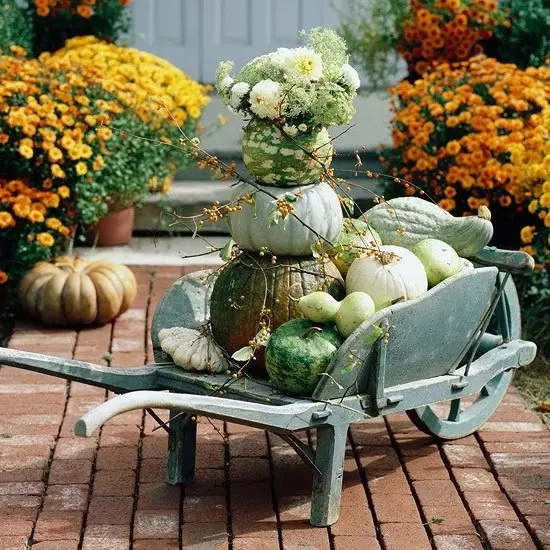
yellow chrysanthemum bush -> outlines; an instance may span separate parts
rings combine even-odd
[[[117,96],[119,101],[134,112],[145,125],[140,136],[165,142],[168,147],[157,147],[156,154],[157,172],[149,179],[152,189],[165,191],[173,173],[186,167],[189,157],[180,150],[169,145],[178,145],[182,131],[189,139],[196,135],[197,123],[203,109],[209,101],[208,93],[212,87],[199,84],[166,60],[139,50],[106,43],[92,36],[85,36],[68,40],[64,48],[55,53],[53,57],[93,66],[101,70],[104,78],[109,84],[107,89]]]
[[[527,308],[537,313],[532,318],[533,329],[548,341],[548,335],[550,328],[550,108],[546,108],[540,115],[536,115],[536,127],[534,132],[522,142],[511,146],[511,162],[515,170],[514,182],[509,189],[519,204],[526,205],[529,216],[525,217],[520,233],[522,249],[532,255],[537,261],[536,269],[532,276],[525,282],[524,295]]]
[[[397,50],[407,62],[410,74],[423,75],[433,63],[462,61],[482,52],[481,42],[490,38],[496,25],[504,21],[504,13],[500,10],[497,0],[410,0],[410,11],[402,22],[402,32],[397,44]]]

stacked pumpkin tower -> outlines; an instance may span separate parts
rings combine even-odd
[[[268,335],[285,322],[300,315],[297,306],[298,298],[317,290],[325,290],[338,299],[346,295],[343,280],[333,262],[312,256],[312,246],[319,241],[326,244],[334,241],[342,229],[343,217],[339,198],[333,188],[323,180],[332,159],[333,149],[327,126],[348,124],[354,114],[353,101],[360,83],[357,72],[349,66],[345,43],[333,30],[317,28],[309,32],[306,47],[292,49],[282,48],[254,59],[245,65],[233,79],[233,62],[220,62],[216,75],[216,89],[230,109],[241,114],[249,120],[244,130],[242,145],[243,160],[252,178],[250,182],[237,185],[232,198],[239,208],[229,213],[228,221],[231,234],[242,253],[222,269],[213,287],[210,311],[214,339],[230,354],[246,360],[240,350],[246,349],[252,356],[252,365],[262,366],[263,348]]]
[[[243,143],[243,157],[248,170],[254,178],[254,183],[241,183],[235,187],[232,199],[242,208],[229,214],[229,226],[232,237],[242,252],[222,270],[214,285],[211,300],[211,326],[215,340],[231,355],[240,349],[253,347],[254,353],[251,363],[259,371],[263,365],[263,342],[269,333],[285,322],[301,315],[297,308],[297,299],[316,290],[324,290],[339,300],[345,296],[343,280],[336,266],[330,261],[312,255],[312,247],[318,242],[333,242],[342,230],[343,217],[339,197],[328,183],[319,181],[332,158],[332,145],[325,129],[301,134],[299,141],[287,135],[273,123],[253,120],[246,128]]]

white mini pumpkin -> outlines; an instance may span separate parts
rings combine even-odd
[[[229,367],[229,363],[223,354],[221,349],[210,336],[194,329],[179,327],[161,329],[158,334],[159,342],[162,350],[166,353],[171,356],[175,364],[188,371],[208,371],[214,373],[225,372]]]
[[[427,291],[428,287],[427,275],[421,261],[410,251],[402,247],[391,245],[379,246],[379,250],[367,256],[357,258],[352,264],[347,274],[346,281],[346,290],[348,294],[359,291],[369,294],[373,300],[377,311],[399,300],[408,300],[421,295]]]
[[[288,189],[264,186],[259,190],[247,183],[237,185],[233,193],[233,201],[248,194],[253,198],[253,204],[242,203],[242,210],[229,214],[229,225],[232,236],[241,249],[254,252],[258,252],[264,247],[277,256],[302,256],[311,255],[311,246],[319,239],[317,233],[332,243],[336,238],[342,229],[343,217],[339,199],[336,193],[327,183],[320,183]],[[279,217],[275,224],[276,200],[284,200],[289,196],[295,215],[289,214],[283,218]],[[303,220],[311,229],[304,226],[297,218]]]

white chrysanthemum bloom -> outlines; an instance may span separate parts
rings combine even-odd
[[[252,87],[249,98],[251,111],[260,118],[267,118],[274,119],[279,116],[279,110],[282,99],[279,83],[275,82],[269,78],[265,80],[262,80]]]
[[[233,84],[234,80],[231,76],[227,76],[222,79],[220,83],[220,87],[222,91],[228,90]]]
[[[282,129],[285,134],[291,137],[295,136],[298,132],[298,128],[294,125],[292,125],[284,124]]]
[[[250,89],[250,85],[245,82],[238,82],[231,87],[230,100],[230,105],[235,108],[239,106],[243,98],[248,92]]]
[[[311,81],[317,81],[323,76],[323,65],[321,55],[311,49],[304,47],[300,47],[295,49],[279,48],[277,51],[281,64],[289,73],[298,75]]]
[[[342,79],[347,87],[353,90],[357,90],[360,86],[360,79],[357,71],[353,67],[348,64],[344,64],[342,67]]]

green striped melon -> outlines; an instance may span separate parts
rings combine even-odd
[[[342,342],[342,338],[332,324],[315,324],[307,319],[297,318],[289,321],[280,326],[270,337],[265,354],[265,367],[274,386],[284,393],[299,396],[311,396],[320,380],[321,373],[325,372],[332,358]]]
[[[333,153],[333,147],[326,128],[316,129],[312,131],[299,132],[293,137],[288,136],[272,123],[253,118],[245,128],[242,143],[242,150],[243,160],[248,171],[257,182],[275,186],[288,187],[311,184],[317,182],[330,165]],[[310,157],[304,150],[315,155],[315,159]]]

